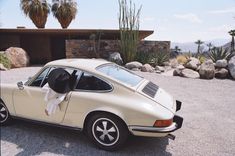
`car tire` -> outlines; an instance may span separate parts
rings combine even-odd
[[[8,124],[9,122],[10,124],[11,119],[10,114],[6,106],[5,105],[1,100],[0,103],[0,125],[3,126]]]
[[[89,120],[86,128],[88,136],[92,142],[98,146],[100,148],[104,150],[111,151],[117,150],[119,148],[124,144],[128,136],[129,132],[126,125],[125,124],[121,119],[111,114],[102,113],[101,115],[100,113],[92,116]]]

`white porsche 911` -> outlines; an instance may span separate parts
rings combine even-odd
[[[14,84],[1,84],[0,117],[1,126],[9,123],[12,119],[17,118],[44,123],[67,128],[71,128],[84,131],[93,142],[99,147],[105,150],[115,150],[124,144],[129,134],[138,136],[161,137],[170,136],[174,138],[170,133],[182,127],[183,118],[174,114],[181,108],[181,102],[173,99],[173,97],[155,84],[141,77],[122,67],[108,61],[97,59],[64,59],[50,62],[43,67],[39,72],[27,81],[21,82]],[[66,95],[66,97],[57,109],[55,113],[49,116],[45,114],[46,101],[44,101],[45,93],[42,88],[47,82],[49,73],[55,68],[62,68],[69,73],[76,73],[77,78],[75,88]]]

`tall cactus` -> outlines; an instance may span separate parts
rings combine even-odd
[[[134,5],[131,0],[130,0],[130,4],[128,5],[126,0],[119,0],[119,20],[120,40],[120,48],[124,63],[126,63],[134,60],[137,52],[137,48],[139,40],[139,19],[140,15],[141,7],[136,11],[135,3]]]

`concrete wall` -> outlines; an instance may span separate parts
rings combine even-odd
[[[89,40],[66,40],[66,57],[69,58],[92,58],[96,57],[96,55],[94,51],[94,42]],[[154,51],[163,50],[167,52],[170,52],[170,41],[141,41],[139,45],[138,46],[138,51],[143,52],[152,52],[154,49]],[[109,54],[109,53],[116,52],[120,52],[119,45],[119,41],[117,40],[101,40],[100,43],[100,47],[99,56],[103,58],[108,58]]]

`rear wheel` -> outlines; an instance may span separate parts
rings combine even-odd
[[[115,116],[110,114],[94,114],[96,115],[92,116],[88,122],[87,127],[87,132],[89,137],[99,148],[110,151],[115,150],[122,146],[125,142],[128,136],[128,130],[126,126],[123,122],[122,120]]]
[[[7,108],[1,100],[0,103],[0,123],[1,125],[5,125],[10,122],[10,118],[11,120],[9,112]]]

